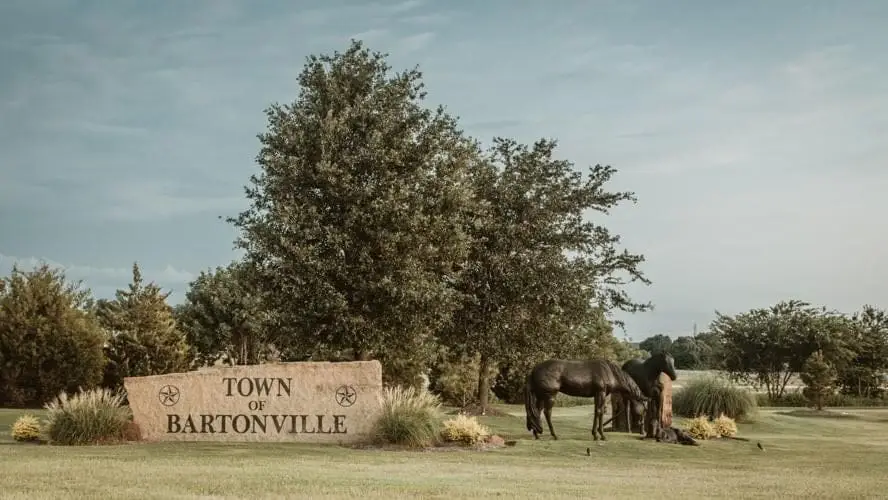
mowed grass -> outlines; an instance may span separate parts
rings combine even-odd
[[[608,442],[596,443],[590,440],[591,406],[556,408],[553,420],[560,439],[533,441],[524,427],[523,407],[501,406],[513,415],[481,419],[504,438],[519,440],[516,446],[486,451],[386,451],[294,444],[240,444],[144,443],[109,446],[69,447],[21,444],[13,442],[7,429],[22,411],[0,410],[0,498],[157,498],[340,498],[344,497],[401,498],[882,498],[888,495],[888,410],[832,410],[837,418],[811,417],[810,411],[787,409],[760,410],[757,424],[739,424],[739,435],[752,441],[707,441],[698,447],[661,444],[626,434],[608,433]],[[755,447],[761,441],[765,452]]]

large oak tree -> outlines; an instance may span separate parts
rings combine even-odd
[[[480,157],[477,143],[463,136],[455,121],[440,107],[433,111],[422,106],[424,88],[418,68],[393,74],[384,54],[372,52],[354,40],[345,52],[309,57],[298,79],[301,88],[297,100],[287,105],[274,104],[267,109],[268,131],[259,136],[262,146],[257,161],[262,172],[252,176],[246,191],[251,206],[230,221],[242,232],[236,243],[254,270],[252,280],[286,345],[280,345],[288,358],[349,356],[356,359],[380,358],[399,359],[427,352],[430,337],[448,321],[461,298],[450,284],[456,281],[469,253],[468,219],[471,205],[470,170]]]
[[[495,138],[484,169],[476,171],[475,181],[476,197],[486,203],[472,230],[472,246],[466,271],[457,285],[466,298],[443,336],[447,345],[461,346],[466,353],[480,356],[478,397],[483,411],[487,403],[489,378],[483,376],[493,363],[522,364],[548,356],[567,356],[576,345],[577,337],[590,331],[601,331],[602,312],[608,314],[615,308],[633,312],[646,310],[651,306],[632,301],[623,287],[627,282],[622,273],[631,281],[649,282],[638,268],[644,257],[617,249],[620,238],[589,216],[595,213],[604,214],[623,201],[634,201],[633,192],[609,192],[605,186],[616,170],[609,166],[595,165],[584,175],[574,169],[572,163],[555,157],[556,141],[540,140],[529,146],[510,139]]]

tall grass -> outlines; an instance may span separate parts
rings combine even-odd
[[[706,416],[713,419],[723,414],[735,420],[749,420],[755,417],[758,407],[755,395],[749,391],[734,385],[723,377],[712,375],[692,379],[681,389],[676,391],[673,397],[672,408],[674,413],[683,417],[692,418],[700,416]]]
[[[125,439],[128,425],[132,417],[131,409],[123,403],[126,396],[122,393],[103,388],[92,389],[69,396],[64,392],[45,405],[47,412],[44,429],[50,443],[68,445],[96,444],[121,441]]]
[[[400,386],[384,388],[379,401],[382,411],[374,426],[373,433],[377,443],[394,444],[417,448],[432,446],[437,440],[443,416],[441,409],[441,402],[438,396],[425,390],[418,391],[412,387],[404,388]]]

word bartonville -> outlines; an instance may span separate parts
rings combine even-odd
[[[167,433],[176,433],[225,434],[231,432],[239,434],[252,433],[267,433],[269,429],[278,433],[303,434],[348,434],[345,425],[345,415],[332,415],[332,419],[325,421],[325,415],[305,415],[239,414],[235,415],[215,414],[186,415],[183,422],[182,415],[174,414],[167,414]]]
[[[203,414],[193,415],[167,414],[166,433],[202,434],[226,434],[230,433],[243,434],[264,434],[270,432],[296,434],[347,434],[345,415],[303,414]],[[250,398],[248,409],[252,411],[263,411],[268,401],[255,398],[272,397],[291,397],[292,378],[284,378],[244,377],[240,378],[224,377],[222,381],[224,397]]]

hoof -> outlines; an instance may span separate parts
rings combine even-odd
[[[558,440],[558,437],[556,435],[552,435],[553,440]]]

